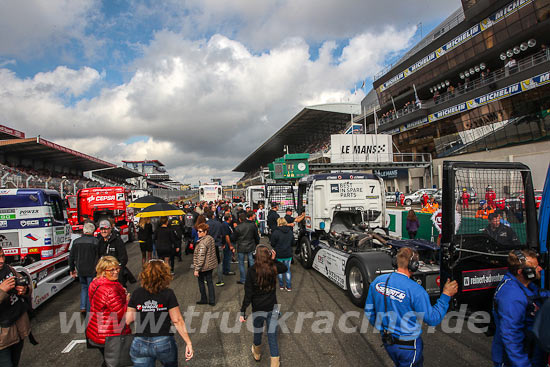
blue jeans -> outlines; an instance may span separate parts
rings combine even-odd
[[[230,267],[232,256],[232,251],[230,250],[228,245],[225,245],[223,252],[223,273],[226,274],[230,272],[231,271]]]
[[[178,366],[178,349],[175,340],[173,336],[158,336],[156,337],[135,337],[130,348],[130,356],[134,364],[134,367],[155,367],[156,360],[160,361],[164,367],[174,367]]]
[[[273,357],[278,357],[279,353],[277,335],[277,329],[278,325],[277,322],[279,314],[278,311],[275,310],[271,312],[259,311],[252,314],[253,320],[254,332],[254,336],[253,343],[257,346],[261,345],[261,341],[265,322],[267,325],[267,333],[268,343],[270,350],[270,355]]]
[[[254,261],[253,252],[239,252],[238,255],[240,277],[240,282],[244,283],[246,279],[246,273],[244,264],[245,262],[245,257],[248,257],[248,267],[250,267],[254,265]]]
[[[394,363],[396,367],[403,367],[407,366],[418,367],[423,367],[423,342],[421,337],[416,339],[414,346],[399,345],[397,344],[390,345],[384,344],[384,347]]]
[[[81,285],[80,306],[81,311],[82,310],[86,310],[88,313],[90,310],[90,303],[88,293],[88,289],[90,284],[94,278],[95,277],[87,277],[79,276],[79,281]]]
[[[9,347],[0,350],[0,366],[5,367],[10,367],[17,366],[19,363],[21,354],[24,344],[24,340],[20,340],[19,342]]]
[[[282,289],[284,286],[284,281],[286,281],[286,288],[291,289],[291,275],[290,268],[292,259],[288,260],[276,260],[282,263],[287,267],[287,271],[286,272],[282,274],[278,274],[279,285]]]

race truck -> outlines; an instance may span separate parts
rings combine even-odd
[[[68,262],[71,237],[71,227],[68,223],[62,199],[57,191],[43,189],[0,189],[0,243],[6,256],[6,262],[11,265],[27,279],[31,292],[32,307],[36,308],[73,281],[70,275]]]
[[[78,224],[77,202],[77,196],[75,195],[66,195],[65,198],[65,204],[69,225],[74,226]]]
[[[400,247],[407,246],[419,251],[421,267],[412,277],[425,288],[431,296],[439,294],[439,269],[435,262],[437,258],[437,245],[424,240],[401,240],[389,237],[386,225],[386,208],[383,180],[376,176],[360,173],[331,173],[313,175],[302,178],[298,185],[297,213],[305,213],[305,217],[299,226],[298,242],[300,253],[300,261],[305,268],[313,268],[346,291],[351,301],[360,308],[364,306],[370,283],[380,274],[394,271],[392,260]]]
[[[269,210],[272,204],[275,203],[279,206],[277,212],[281,217],[284,217],[286,213],[286,209],[290,208],[296,211],[297,205],[298,188],[292,183],[268,183],[264,185],[265,187],[265,191],[264,195],[266,203],[265,204],[265,208]]]
[[[263,204],[266,208],[265,201],[265,185],[253,185],[247,187],[245,193],[245,199],[249,207],[253,210],[257,210],[260,204]]]
[[[507,271],[507,255],[513,249],[530,249],[547,254],[546,248],[539,247],[536,205],[531,173],[528,167],[522,163],[499,162],[452,162],[446,161],[443,166],[442,223],[441,253],[441,284],[448,278],[458,280],[459,290],[452,303],[454,308],[466,303],[469,309],[491,311],[492,299],[495,289]],[[521,205],[507,205],[497,208],[497,213],[501,214],[500,223],[511,228],[516,237],[513,241],[500,237],[494,238],[489,235],[489,220],[475,215],[478,208],[471,205],[466,208],[460,204],[457,192],[460,187],[472,187],[480,193],[490,184],[497,196],[506,202],[514,202],[515,193],[521,192],[523,196]],[[548,212],[545,218],[541,216],[540,231],[548,230]],[[546,262],[546,274],[548,274],[548,260]]]
[[[223,190],[221,185],[215,184],[207,184],[199,186],[199,201],[214,202],[221,200],[223,200]]]
[[[108,219],[113,219],[123,242],[134,241],[136,234],[135,226],[133,221],[134,215],[133,208],[128,207],[130,190],[123,187],[104,187],[100,188],[88,188],[82,189],[77,192],[77,207],[78,223],[72,227],[74,232],[81,232],[84,222],[88,219],[94,221],[97,225],[101,220]]]

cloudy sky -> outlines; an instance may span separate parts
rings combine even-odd
[[[305,106],[331,102],[359,102],[371,87],[373,75],[420,40],[420,21],[424,35],[460,6],[460,0],[254,0],[24,0],[2,0],[0,7],[0,124],[22,130],[29,136],[39,135],[55,142],[114,163],[124,160],[158,159],[164,163],[174,178],[190,183],[221,176],[227,184],[241,177],[230,171]],[[354,93],[365,79],[368,87]]]

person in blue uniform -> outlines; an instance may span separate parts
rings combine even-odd
[[[493,313],[496,329],[492,345],[492,359],[495,366],[514,366],[523,367],[546,366],[546,355],[537,345],[530,332],[537,312],[546,298],[550,297],[550,291],[542,290],[534,283],[540,279],[542,269],[539,265],[536,252],[529,250],[513,250],[508,255],[508,272],[504,276],[495,292],[493,306]]]
[[[422,321],[431,326],[436,326],[442,321],[448,309],[451,297],[457,293],[458,285],[456,281],[447,280],[441,295],[434,306],[432,307],[428,293],[415,281],[410,278],[412,274],[418,270],[419,264],[418,253],[410,248],[401,248],[397,254],[397,271],[379,276],[371,283],[365,305],[365,314],[373,326],[381,332],[383,345],[396,367],[409,366],[423,366],[423,344],[421,336],[422,330]]]

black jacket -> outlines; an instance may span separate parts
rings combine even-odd
[[[178,238],[176,232],[173,228],[160,226],[156,232],[156,245],[157,251],[161,252],[166,253],[173,251],[174,249],[178,247]]]
[[[110,237],[106,240],[100,235],[98,238],[98,242],[99,256],[114,256],[118,260],[122,267],[126,267],[128,260],[128,256],[126,250],[125,245],[118,234],[114,232],[112,232]]]
[[[267,218],[267,224],[270,230],[273,231],[277,228],[277,220],[280,216],[279,215],[276,211],[271,209],[268,213]]]
[[[293,255],[292,246],[294,239],[292,227],[288,226],[280,226],[275,229],[272,234],[270,239],[271,245],[276,252],[276,258],[280,259],[287,258],[291,258]]]
[[[208,219],[206,223],[209,226],[208,233],[211,237],[212,236],[215,242],[216,246],[222,246],[223,242],[222,237],[223,227],[223,223],[219,221],[216,219]]]
[[[276,277],[273,278],[273,286],[271,291],[262,291],[256,281],[256,274],[255,267],[253,266],[248,268],[245,284],[245,293],[241,308],[242,315],[244,315],[249,304],[252,304],[252,312],[262,311],[269,312],[273,311],[274,305],[277,304],[276,291]],[[286,272],[287,268],[282,262],[274,261],[277,270],[277,274],[281,274]]]
[[[70,272],[74,271],[76,267],[78,277],[79,276],[86,277],[94,277],[96,274],[95,268],[99,257],[98,239],[92,235],[83,235],[83,236],[74,240],[70,251],[69,260]]]
[[[142,241],[148,245],[152,245],[153,235],[153,228],[151,223],[146,223],[143,228],[139,227],[138,232],[138,239],[140,242]]]
[[[254,222],[247,220],[241,223],[234,229],[232,241],[236,244],[237,252],[242,253],[254,252],[256,246],[260,241],[260,239],[257,226]]]

